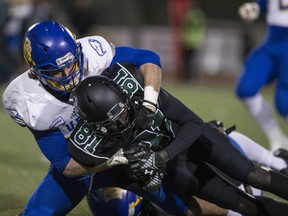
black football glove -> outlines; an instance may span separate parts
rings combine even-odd
[[[140,132],[152,125],[153,125],[153,119],[155,115],[155,113],[150,109],[141,104],[136,109],[135,115],[136,121],[135,129]]]
[[[129,149],[124,150],[124,157],[128,159],[129,158],[130,158],[130,162],[134,161],[132,162],[134,163],[139,161],[144,152],[148,150],[148,146],[143,145],[139,144]],[[128,164],[123,167],[126,169],[124,169],[126,173],[130,178],[134,180],[139,181],[141,180],[143,182],[149,180],[150,178],[149,176],[145,176],[140,173],[136,173],[132,167],[128,160]]]
[[[132,156],[128,157],[126,155],[126,157],[131,168],[135,174],[140,173],[138,174],[149,176],[153,176],[157,171],[161,169],[165,169],[166,165],[166,164],[161,157],[159,152],[155,152],[148,150],[143,150],[138,152]]]
[[[147,150],[147,146],[139,145],[135,147],[126,151],[124,151],[124,156],[128,159],[128,163],[130,175],[135,177],[135,179],[140,179],[145,182],[144,183],[144,189],[152,191],[158,190],[160,186],[163,178],[166,173],[166,164],[162,157],[161,158],[160,152],[154,152],[148,149]]]
[[[165,169],[158,170],[153,176],[147,175],[143,175],[139,173],[137,173],[135,174],[129,165],[125,165],[125,166],[124,170],[127,176],[135,181],[136,181],[137,184],[145,190],[152,192],[154,192],[160,189],[165,172],[166,173]]]
[[[147,180],[144,180],[144,184],[143,189],[151,192],[154,192],[160,189],[162,182],[162,180],[166,172],[165,168],[164,170],[161,169],[159,170],[152,176]],[[165,172],[162,172],[163,171]]]

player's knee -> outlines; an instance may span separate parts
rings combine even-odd
[[[287,117],[288,115],[288,102],[286,101],[281,101],[277,102],[276,100],[276,108],[280,115],[284,117]]]
[[[257,94],[257,89],[250,88],[252,87],[250,86],[245,84],[239,83],[238,83],[237,87],[236,85],[235,93],[238,98],[241,99],[249,97],[251,97]]]
[[[247,178],[247,183],[257,188],[262,189],[266,189],[270,184],[271,180],[271,176],[269,172],[268,171],[261,168],[255,168],[254,170],[250,172]]]
[[[253,200],[248,198],[249,197],[243,197],[241,195],[238,201],[237,205],[235,209],[235,211],[240,212],[244,215],[259,215],[257,206]]]

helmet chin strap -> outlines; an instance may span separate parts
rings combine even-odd
[[[57,91],[53,89],[52,89],[47,85],[45,85],[45,84],[41,82],[41,83],[46,90],[51,94],[57,98],[59,100],[66,103],[69,102],[70,96],[70,92],[66,91]]]

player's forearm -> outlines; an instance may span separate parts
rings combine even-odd
[[[71,159],[65,168],[65,170],[63,172],[64,175],[68,177],[72,177],[84,175],[90,173],[87,170],[73,159]]]
[[[70,177],[80,176],[83,175],[97,173],[105,170],[111,167],[107,166],[107,162],[105,162],[97,166],[91,167],[82,166],[78,163],[72,159],[71,159],[67,166],[66,167],[63,173],[65,176]]]
[[[174,122],[179,125],[175,138],[173,139],[165,149],[168,154],[169,158],[171,159],[181,152],[187,149],[200,137],[204,130],[205,126],[203,120],[191,110],[187,107],[180,101],[176,98],[171,95],[167,92],[161,91],[160,98],[161,96],[161,106],[160,108],[162,112],[167,119],[171,119]],[[181,113],[181,116],[176,114]]]
[[[228,210],[221,208],[216,205],[201,199],[194,196],[192,196],[188,207],[189,209],[187,213],[187,216],[194,216],[198,215],[207,216],[211,215],[218,216],[225,216],[228,214]]]
[[[65,175],[69,177],[77,176],[81,175],[97,173],[105,170],[117,165],[123,164],[127,164],[128,162],[127,158],[124,155],[123,149],[122,148],[118,150],[113,156],[101,163],[96,166],[89,167],[87,166],[81,165],[78,163],[73,159],[70,160],[65,169],[63,173]]]
[[[150,63],[145,63],[147,64],[144,64],[139,68],[144,78],[144,87],[150,86],[154,88],[154,90],[158,92],[159,93],[161,85],[162,74],[162,70],[161,69],[158,65]]]
[[[156,106],[161,86],[162,73],[161,69],[158,65],[151,63],[147,63],[139,67],[142,75],[143,75],[144,79],[144,98],[143,105],[150,109],[154,112],[156,110]]]

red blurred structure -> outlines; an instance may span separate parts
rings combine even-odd
[[[174,78],[181,78],[182,76],[182,71],[181,66],[183,63],[183,55],[180,42],[182,33],[181,28],[182,23],[184,14],[185,14],[191,9],[192,1],[194,0],[169,0],[168,4],[168,8],[169,22],[171,26],[174,36],[173,35],[174,41],[174,47],[175,45],[174,52],[174,56],[178,63],[176,68],[178,68],[178,69],[175,75],[176,77]]]

